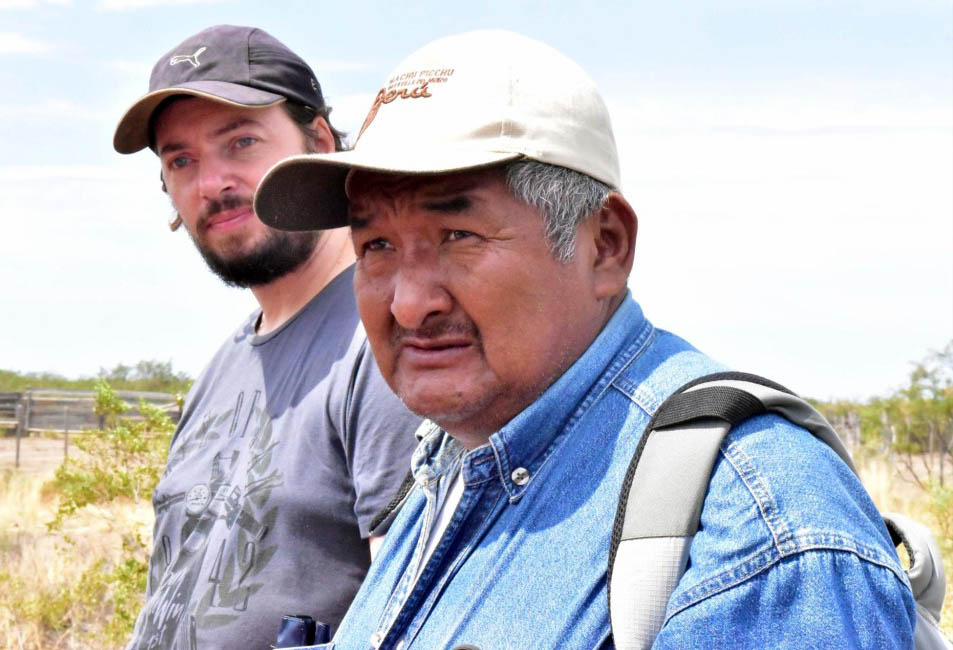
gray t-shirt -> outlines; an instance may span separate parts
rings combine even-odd
[[[128,649],[269,648],[283,614],[307,614],[336,628],[359,586],[369,564],[368,535],[371,520],[395,494],[409,467],[418,418],[408,411],[382,380],[359,321],[353,295],[353,267],[343,272],[280,329],[263,336],[256,335],[257,311],[221,348],[193,387],[171,446],[168,465],[153,497],[156,519],[146,603]]]

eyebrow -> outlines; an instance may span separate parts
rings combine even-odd
[[[210,134],[209,138],[216,138],[243,127],[250,125],[262,126],[259,121],[249,117],[243,117],[230,122],[216,129]],[[170,142],[162,146],[159,150],[159,156],[172,152],[179,151],[186,148],[186,144],[181,142]]]
[[[462,213],[472,205],[472,201],[469,197],[457,195],[451,198],[431,201],[427,201],[423,205],[424,208],[431,211],[445,213]]]
[[[479,186],[477,182],[468,182],[464,183],[451,184],[441,187],[430,193],[436,198],[423,199],[422,207],[428,211],[451,214],[460,214],[472,206],[473,201],[470,197],[465,195]],[[358,230],[368,227],[375,216],[364,217],[356,216],[352,210],[353,202],[349,208],[349,224],[352,230]]]
[[[349,225],[352,230],[359,230],[367,227],[370,223],[370,219],[363,218],[355,216],[349,211]]]

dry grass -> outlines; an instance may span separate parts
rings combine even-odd
[[[0,439],[0,648],[20,650],[66,650],[119,648],[122,643],[104,641],[103,634],[110,619],[110,609],[104,598],[105,585],[101,577],[120,555],[123,535],[139,533],[147,540],[151,534],[152,512],[148,504],[117,503],[107,508],[88,508],[68,520],[62,531],[50,532],[45,525],[55,517],[58,499],[43,488],[62,456],[62,441],[25,439],[21,457],[25,461],[20,470],[12,470],[12,441]],[[953,577],[953,539],[939,538],[945,522],[939,521],[935,501],[915,484],[907,480],[883,458],[874,457],[859,464],[862,481],[881,510],[906,513],[930,526],[943,544],[946,575]],[[947,634],[953,634],[953,597],[948,597],[941,622]]]
[[[941,549],[945,574],[949,582],[953,576],[953,538],[949,537],[951,511],[925,491],[886,458],[881,456],[875,456],[858,463],[858,469],[862,480],[873,500],[881,512],[895,512],[904,514],[925,524],[934,534]],[[941,627],[947,635],[953,637],[953,595],[948,585],[947,594],[941,616]],[[901,558],[907,567],[907,558],[901,552]]]
[[[102,635],[109,623],[111,611],[106,601],[106,575],[121,553],[124,533],[151,535],[152,513],[148,506],[118,503],[107,508],[89,509],[69,519],[60,531],[50,532],[45,525],[55,517],[58,501],[44,486],[53,476],[51,465],[27,464],[19,470],[0,466],[0,648],[29,649],[76,649],[121,647],[104,639]]]

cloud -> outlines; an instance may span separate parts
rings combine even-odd
[[[119,182],[126,183],[141,181],[141,175],[138,170],[126,170],[110,166],[85,164],[73,165],[39,164],[40,165],[0,165],[0,183],[26,183],[71,180],[114,183]]]
[[[949,129],[953,124],[953,112],[948,102],[938,101],[932,104],[872,102],[868,103],[836,98],[797,99],[791,98],[738,98],[722,97],[680,101],[673,98],[644,99],[623,103],[609,101],[614,123],[630,124],[636,130],[698,132],[727,131],[769,135],[800,135],[824,133],[841,133],[898,130]]]
[[[131,11],[156,7],[162,7],[177,6],[199,4],[217,4],[227,0],[99,0],[96,6],[97,9],[107,11]]]
[[[113,113],[104,110],[91,108],[67,101],[61,100],[48,100],[44,102],[32,105],[18,104],[0,104],[0,119],[17,118],[24,118],[67,117],[71,119],[82,119],[95,120],[114,117]]]
[[[7,10],[15,10],[34,9],[40,6],[46,5],[61,6],[70,6],[73,0],[0,0],[0,11]]]
[[[883,393],[908,372],[908,361],[949,340],[953,317],[953,277],[949,272],[953,251],[953,198],[948,184],[953,175],[953,108],[948,97],[874,92],[845,80],[843,92],[792,92],[786,88],[772,88],[760,93],[688,95],[677,89],[651,88],[634,97],[618,90],[608,97],[621,160],[623,190],[639,216],[639,238],[631,287],[648,315],[661,327],[671,328],[727,364],[771,377],[819,397],[865,397]]]
[[[110,68],[137,78],[148,78],[151,73],[153,66],[153,62],[120,60],[109,61],[106,65]]]
[[[0,54],[39,54],[47,52],[50,48],[48,44],[21,34],[12,32],[0,32]]]

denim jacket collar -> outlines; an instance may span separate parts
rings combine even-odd
[[[580,403],[598,380],[603,378],[610,363],[619,363],[632,355],[619,355],[627,345],[637,350],[648,340],[652,327],[628,292],[623,301],[606,325],[579,359],[536,400],[490,437],[489,443],[464,454],[462,469],[466,485],[472,485],[498,476],[505,488],[511,501],[516,502],[532,484],[536,474],[560,439],[570,428],[565,423],[587,405]],[[450,468],[455,468],[463,447],[435,425],[430,431],[425,432],[412,460],[412,469],[416,482],[422,485],[444,474]],[[637,333],[633,342],[633,331]]]

